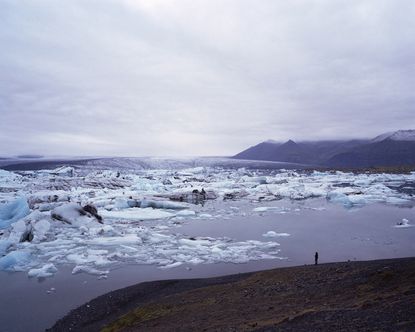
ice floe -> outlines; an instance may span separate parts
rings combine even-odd
[[[274,231],[269,231],[263,234],[264,237],[287,237],[291,235],[288,233],[278,233]]]
[[[26,250],[15,250],[17,251],[12,251],[8,253],[4,256],[0,258],[0,270],[11,271],[22,271],[26,269],[30,261],[31,255],[30,251]]]
[[[399,222],[393,227],[398,228],[406,228],[414,226],[412,225],[411,225],[408,219],[404,218],[403,217],[402,221]]]
[[[0,230],[8,227],[13,223],[24,217],[30,213],[30,210],[26,198],[19,198],[12,201],[4,204],[0,204]]]
[[[166,211],[157,209],[155,209],[151,208],[131,208],[120,210],[115,210],[111,211],[101,210],[99,212],[104,218],[121,220],[122,219],[133,221],[151,220],[169,218],[170,218],[176,215],[171,212]]]
[[[49,277],[54,275],[58,270],[54,264],[50,263],[46,264],[42,267],[29,270],[28,275],[30,277],[44,278]]]
[[[269,213],[298,213],[300,208],[289,206],[290,202],[318,199],[325,204],[337,204],[346,208],[361,208],[368,204],[387,204],[395,206],[414,206],[415,173],[405,174],[357,174],[341,172],[305,172],[290,170],[225,169],[218,167],[192,167],[189,161],[177,162],[174,166],[183,165],[184,169],[154,169],[148,166],[159,162],[155,159],[149,164],[141,163],[141,167],[128,158],[115,170],[99,169],[99,161],[95,161],[86,168],[61,167],[53,170],[31,171],[16,173],[0,170],[0,270],[15,271],[26,271],[30,277],[48,277],[56,273],[61,264],[71,264],[74,273],[88,273],[104,277],[115,267],[121,264],[152,264],[162,268],[179,268],[184,265],[217,263],[221,262],[242,263],[254,260],[280,258],[280,247],[274,238],[291,236],[287,233],[271,231],[262,234],[268,241],[240,240],[223,237],[212,238],[199,236],[191,237],[178,233],[178,225],[187,222],[209,222],[213,220],[221,221],[238,216],[260,216]],[[404,228],[412,226],[406,218],[393,227]],[[324,207],[302,207],[324,212]],[[129,170],[130,161],[135,168]]]

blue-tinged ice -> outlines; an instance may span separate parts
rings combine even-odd
[[[12,202],[7,203],[3,204],[0,204],[0,229],[4,229],[9,227],[13,223],[26,216],[30,213],[30,210],[27,202],[25,198],[19,198]]]
[[[0,270],[11,271],[21,271],[30,261],[30,253],[31,252],[22,250],[23,251],[13,251],[7,254],[6,256],[0,257]]]

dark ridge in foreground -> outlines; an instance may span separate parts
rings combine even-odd
[[[144,283],[122,289],[103,295],[76,309],[60,320],[48,331],[230,331],[411,331],[415,331],[415,258],[404,258],[361,262],[350,262],[283,268],[216,278],[160,281]]]

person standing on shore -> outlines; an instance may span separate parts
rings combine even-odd
[[[315,265],[319,264],[318,263],[318,255],[319,257],[318,252],[315,252],[314,259],[315,257]]]

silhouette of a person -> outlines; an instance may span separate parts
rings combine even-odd
[[[319,257],[318,252],[315,252],[314,259],[315,257],[315,265],[319,264],[318,263],[318,255]]]

